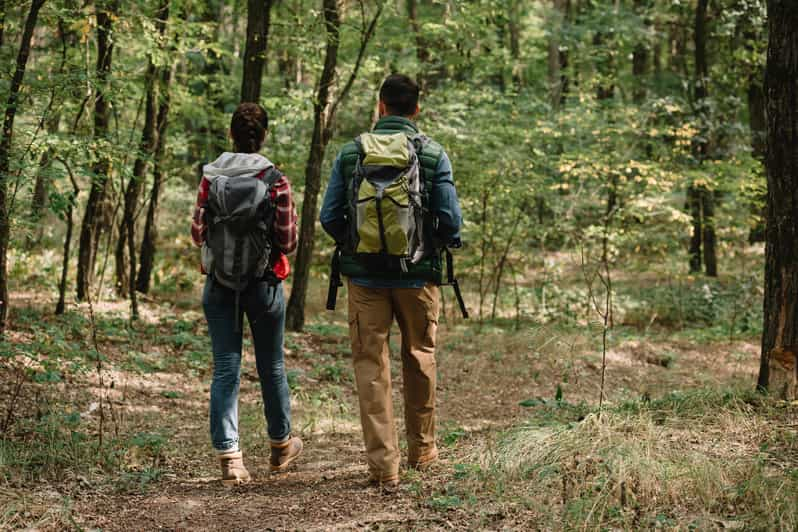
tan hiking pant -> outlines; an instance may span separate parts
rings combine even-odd
[[[436,379],[435,342],[439,308],[439,290],[437,286],[429,284],[422,288],[367,288],[358,286],[350,281],[348,285],[349,328],[361,421],[368,463],[372,478],[388,480],[398,477],[400,456],[393,411],[388,338],[392,322],[395,315],[402,336],[401,351],[408,458],[409,463],[423,462],[436,452],[434,415]]]

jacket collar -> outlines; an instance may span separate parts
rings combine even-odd
[[[396,132],[401,131],[411,135],[419,133],[418,127],[409,119],[401,116],[389,115],[379,119],[374,128],[375,133],[376,131]]]

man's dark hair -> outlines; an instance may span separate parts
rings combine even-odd
[[[402,116],[410,116],[415,113],[419,98],[419,88],[415,81],[405,75],[399,74],[392,74],[385,79],[380,89],[379,95],[380,99],[385,105],[389,113]]]

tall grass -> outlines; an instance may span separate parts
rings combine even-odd
[[[545,428],[533,422],[507,432],[492,449],[483,449],[475,459],[483,470],[504,486],[510,485],[548,520],[546,526],[569,529],[642,528],[665,526],[702,529],[733,526],[748,529],[798,529],[798,476],[793,468],[798,466],[793,447],[771,446],[768,442],[781,441],[778,431],[787,430],[772,418],[779,412],[746,392],[700,390],[674,394],[653,402],[623,404],[600,414],[590,413],[581,421]]]

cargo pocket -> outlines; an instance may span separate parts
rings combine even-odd
[[[434,349],[436,341],[437,328],[438,324],[438,318],[436,312],[429,310],[426,314],[426,328],[424,340],[426,346]]]
[[[353,358],[355,358],[360,354],[361,350],[361,340],[360,335],[359,322],[357,312],[355,315],[349,317],[349,332],[352,354]]]

